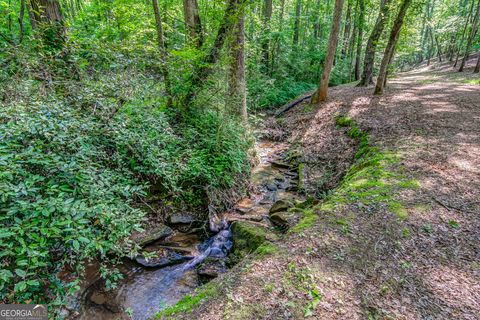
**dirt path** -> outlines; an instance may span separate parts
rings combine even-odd
[[[177,317],[205,319],[300,319],[306,317],[317,319],[480,319],[480,85],[468,84],[471,79],[444,66],[431,70],[426,68],[402,74],[391,81],[386,94],[381,97],[372,97],[371,88],[339,87],[331,90],[330,100],[315,111],[305,103],[288,111],[284,118],[270,123],[272,138],[287,138],[301,151],[306,165],[307,191],[320,193],[338,184],[347,171],[353,177],[333,194],[335,205],[319,205],[313,209],[318,218],[313,225],[287,234],[278,244],[278,252],[265,257],[247,260],[224,277],[216,280],[221,289],[214,297],[195,307],[192,313]],[[363,163],[367,171],[357,166],[357,177],[349,171],[359,142],[348,137],[334,123],[338,115],[352,118],[363,132],[368,132],[370,144],[379,150],[370,162]]]

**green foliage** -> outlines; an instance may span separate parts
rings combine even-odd
[[[46,104],[32,103],[27,106],[19,104],[2,108],[0,114],[0,217],[3,226],[0,239],[2,275],[0,285],[2,300],[21,301],[32,299],[38,302],[46,302],[46,292],[61,293],[63,284],[56,278],[56,274],[63,265],[73,265],[85,259],[99,255],[104,258],[108,255],[123,255],[135,247],[127,238],[134,229],[139,229],[143,213],[133,207],[133,198],[144,195],[144,186],[136,182],[133,176],[119,164],[109,163],[112,144],[108,137],[111,132],[92,117],[55,103]]]

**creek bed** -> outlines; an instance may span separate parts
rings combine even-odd
[[[152,317],[155,313],[169,305],[173,304],[216,275],[226,271],[225,262],[232,245],[232,233],[229,227],[205,240],[198,234],[175,231],[173,235],[148,245],[145,249],[162,254],[168,253],[180,258],[174,265],[168,265],[161,267],[149,266],[150,260],[146,259],[137,261],[127,260],[117,266],[124,276],[124,280],[120,280],[116,289],[108,291],[104,289],[103,281],[98,280],[89,285],[82,295],[77,318],[84,320],[97,319],[101,320],[126,319],[144,320]],[[245,221],[271,228],[273,227],[269,219],[269,210],[276,201],[299,199],[299,195],[295,193],[296,176],[285,162],[285,154],[288,148],[288,144],[268,141],[262,141],[257,144],[257,151],[259,162],[253,169],[251,178],[252,190],[251,194],[237,203],[233,210],[224,213],[221,218],[227,221],[226,227],[233,221]],[[215,264],[200,267],[206,258],[213,259]]]

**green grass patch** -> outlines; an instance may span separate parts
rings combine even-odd
[[[473,85],[480,85],[480,79],[466,79],[462,81],[462,82]]]

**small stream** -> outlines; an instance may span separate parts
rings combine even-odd
[[[272,226],[268,218],[269,207],[278,200],[299,198],[295,192],[296,174],[290,171],[288,165],[283,162],[288,145],[283,143],[262,141],[257,144],[258,164],[253,168],[251,181],[253,192],[246,198],[240,200],[232,210],[223,214],[223,229],[207,239],[196,233],[187,233],[175,231],[171,236],[148,245],[145,249],[150,252],[156,252],[159,256],[168,257],[173,265],[155,264],[155,259],[151,260],[140,257],[137,261],[129,260],[116,267],[125,275],[115,290],[106,291],[102,282],[98,280],[89,285],[82,295],[78,319],[86,320],[95,319],[103,320],[124,319],[144,320],[149,318],[162,309],[177,302],[196,288],[219,274],[227,271],[225,261],[234,243],[229,226],[231,222],[240,220],[247,221],[268,227]],[[204,262],[208,256],[208,262]]]

